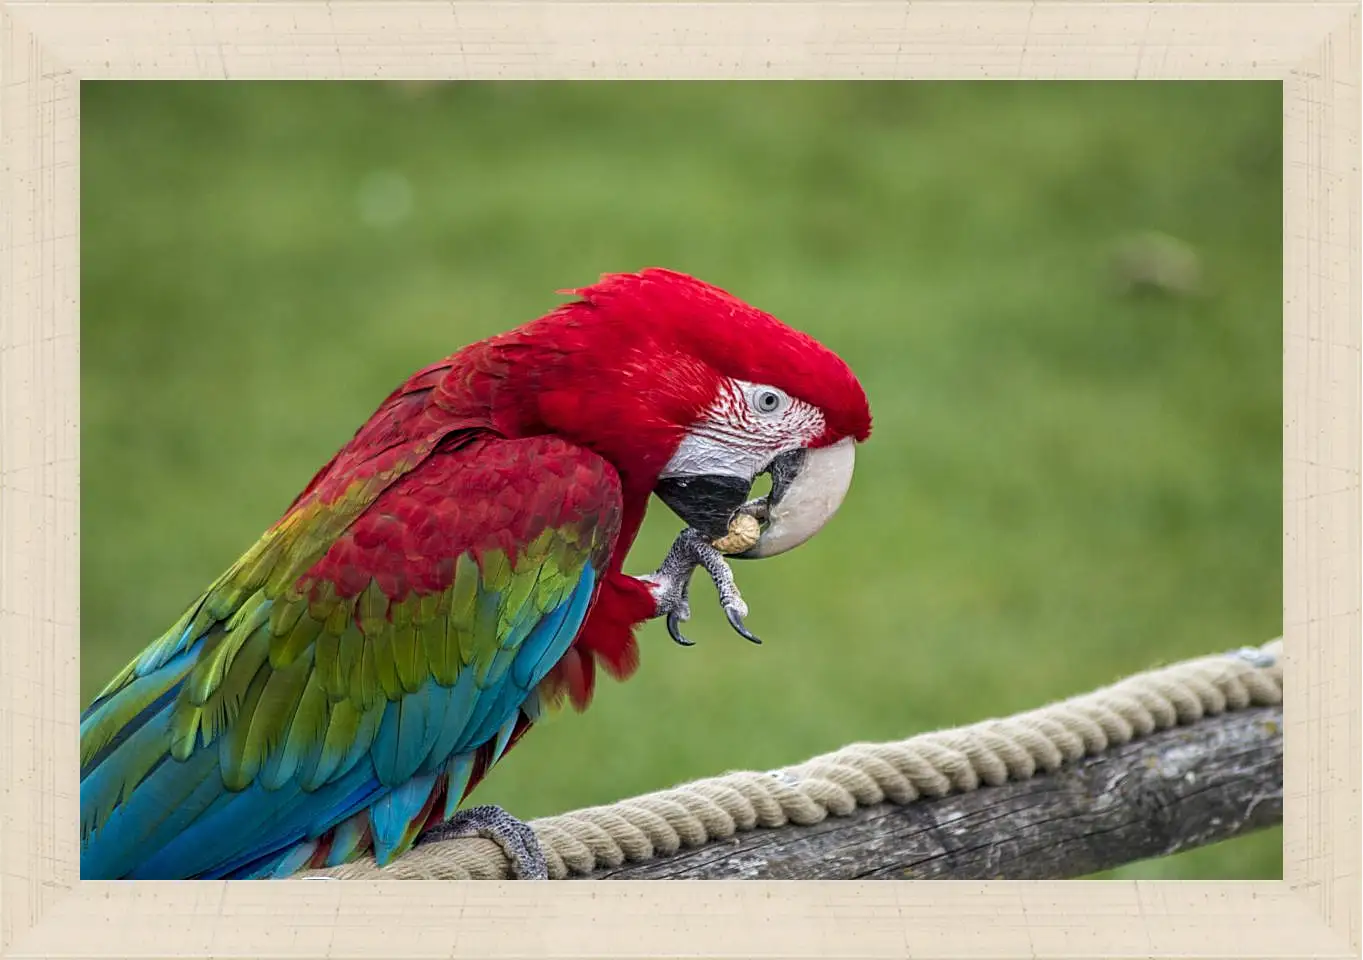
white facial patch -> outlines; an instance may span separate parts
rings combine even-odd
[[[725,381],[718,397],[686,434],[662,473],[663,478],[706,475],[732,476],[751,481],[778,454],[804,446],[824,432],[825,424],[820,410],[771,386],[730,379]]]

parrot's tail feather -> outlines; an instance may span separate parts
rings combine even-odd
[[[158,737],[152,744],[157,756],[153,768],[116,805],[110,784],[122,782],[124,753],[142,746],[136,734],[110,755],[110,759],[81,781],[82,834],[81,875],[88,879],[124,878],[136,870],[149,851],[158,849],[201,815],[222,791],[214,751],[202,751],[183,763],[171,760],[165,745],[172,707],[166,706],[156,718],[139,728]],[[149,878],[178,879],[173,876]]]
[[[318,840],[300,842],[282,851],[262,857],[215,878],[233,880],[272,879],[288,877],[298,870],[311,865],[318,846]]]
[[[382,865],[410,849],[420,832],[437,817],[446,793],[447,775],[421,777],[390,793],[375,780],[370,766],[369,777],[319,820],[335,824],[319,833],[294,811],[306,795],[300,794],[285,816],[277,817],[265,826],[270,841],[202,875],[211,879],[263,879],[286,876],[306,867],[338,866],[373,850]],[[352,811],[338,820],[335,810]]]
[[[374,803],[368,810],[376,861],[382,866],[388,864],[393,858],[411,847],[421,827],[425,824],[443,789],[436,781],[441,778],[432,775],[416,778],[393,790]]]
[[[369,806],[384,790],[374,775],[373,765],[366,760],[352,768],[346,775],[310,794],[296,788],[269,792],[258,783],[233,794],[220,787],[221,795],[203,814],[143,864],[133,878],[139,878],[144,871],[153,873],[176,872],[181,876],[218,879],[312,839],[323,831],[316,828],[318,822],[329,825]],[[254,842],[248,849],[242,850],[242,837],[250,837]]]
[[[328,836],[324,836],[318,850],[318,856],[313,865],[317,867],[330,867],[342,865],[358,857],[372,846],[372,837],[369,827],[368,811],[366,811],[351,817],[337,825]]]

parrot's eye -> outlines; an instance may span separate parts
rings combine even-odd
[[[759,413],[768,414],[776,413],[789,404],[789,397],[774,388],[760,387],[753,392],[751,402],[754,409]]]

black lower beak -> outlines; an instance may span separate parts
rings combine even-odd
[[[736,476],[714,475],[667,477],[656,482],[655,494],[687,524],[711,540],[727,535],[730,521],[735,511],[747,501],[753,482]]]

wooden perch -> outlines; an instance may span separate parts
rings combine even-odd
[[[1282,823],[1283,738],[1281,706],[1235,710],[1155,733],[1032,779],[900,806],[883,802],[807,827],[793,825],[742,832],[733,837],[665,857],[598,870],[584,879],[1070,879],[1148,858],[1165,856]]]

